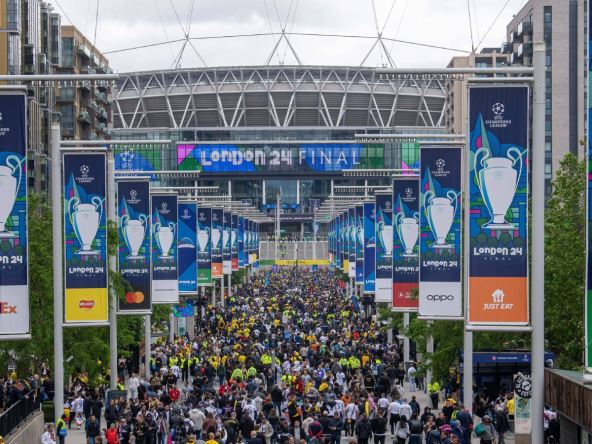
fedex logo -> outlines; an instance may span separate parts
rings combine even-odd
[[[15,314],[17,313],[16,306],[10,305],[6,302],[0,302],[0,314]]]

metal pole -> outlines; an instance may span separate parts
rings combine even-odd
[[[408,362],[409,362],[410,358],[409,347],[409,338],[407,334],[407,330],[409,326],[410,320],[410,313],[408,312],[404,312],[403,315],[404,338],[404,364]]]
[[[545,293],[544,278],[544,234],[545,200],[544,153],[542,149],[544,145],[545,117],[545,43],[535,43],[533,55],[534,73],[532,146],[531,150],[532,156],[532,273],[531,281],[533,302],[531,305],[532,315],[532,395],[531,402],[532,414],[532,443],[543,443],[544,431],[543,427],[544,387],[544,298]]]
[[[174,342],[175,326],[175,321],[173,313],[172,314],[172,310],[169,314],[169,342]]]
[[[224,292],[225,286],[225,282],[224,275],[222,275],[222,279],[220,280],[221,288],[221,292],[220,299],[222,308],[223,307],[225,306],[225,290]]]
[[[117,365],[118,353],[117,330],[117,296],[113,288],[110,286],[109,322],[110,330],[110,390],[116,390],[118,380]],[[116,221],[116,213],[115,204],[116,200],[115,193],[115,181],[114,177],[115,163],[113,153],[110,149],[108,155],[108,197],[107,201],[108,207],[108,221]],[[111,271],[115,271],[117,266],[115,255],[110,255],[109,260],[109,267]]]
[[[275,255],[275,259],[278,260],[279,259],[278,252],[280,233],[280,213],[281,197],[280,193],[277,193],[276,202],[276,224]]]
[[[432,357],[434,350],[434,342],[433,337],[430,333],[427,339],[426,350],[426,354],[430,357],[428,358],[427,355],[425,360],[426,364],[429,358],[430,363],[432,361]],[[432,372],[430,368],[429,367],[426,373],[426,387],[430,384],[432,383]],[[432,321],[428,321],[428,327],[431,331],[432,325]]]
[[[232,295],[232,274],[231,272],[228,276],[228,297],[230,298]]]
[[[53,255],[54,267],[53,272],[54,314],[54,382],[55,390],[54,401],[56,422],[64,412],[64,371],[63,348],[63,281],[62,230],[62,207],[61,174],[60,131],[60,123],[52,123],[51,130],[51,182],[53,242]]]
[[[472,412],[473,384],[473,332],[465,330],[464,333],[463,366],[464,373],[463,374],[463,401],[465,408]]]
[[[145,344],[144,356],[145,360],[145,369],[146,381],[150,381],[151,373],[150,367],[151,351],[151,316],[152,315],[148,314],[144,316]]]

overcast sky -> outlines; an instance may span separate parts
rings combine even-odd
[[[50,0],[62,17],[62,24],[74,24],[94,42],[97,1],[99,6],[96,45],[100,51],[106,52],[184,38],[190,21],[189,36],[193,38],[274,32],[279,33],[283,25],[287,31],[298,33],[342,34],[375,36],[377,32],[371,0]],[[384,37],[470,51],[472,46],[467,0],[393,0],[374,0],[378,26]],[[280,36],[267,36],[193,40],[184,49],[179,66],[187,68],[205,66],[199,56],[210,66],[260,65],[265,63]],[[332,37],[288,36],[303,65],[360,65],[376,40]],[[499,47],[505,39],[505,26],[516,12],[525,4],[526,0],[468,0],[471,10],[474,45]],[[172,68],[184,42],[178,42],[143,49],[107,54],[114,71],[123,72]],[[441,67],[446,65],[452,56],[464,53],[385,41],[385,45],[398,67]],[[292,65],[298,63],[283,39],[270,63]],[[369,66],[388,65],[384,50],[376,46],[363,64]]]

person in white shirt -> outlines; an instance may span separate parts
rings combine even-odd
[[[42,435],[41,440],[41,444],[56,444],[56,437],[54,432],[54,428],[53,424],[48,424],[45,433]]]
[[[359,409],[357,405],[351,402],[345,407],[345,436],[355,436],[354,433],[355,424],[356,424],[359,413]]]
[[[391,434],[394,434],[395,425],[396,425],[400,418],[400,404],[398,400],[393,400],[390,404],[388,408],[389,421],[391,432]]]
[[[176,365],[171,366],[171,370],[174,375],[178,378],[179,378],[180,373],[180,369],[178,365],[174,364]]]
[[[130,399],[134,399],[138,397],[138,396],[139,381],[137,377],[133,372],[132,375],[130,379],[129,379],[127,383],[127,387],[130,392]]]
[[[408,379],[410,384],[410,391],[414,393],[417,389],[416,382],[416,370],[412,363],[407,372]]]
[[[389,406],[389,401],[386,397],[382,396],[377,402],[377,405],[380,410],[384,410],[386,411]]]
[[[406,416],[404,417],[408,420],[411,418],[412,414],[412,409],[410,405],[407,401],[405,398],[401,403],[399,411],[400,417]]]

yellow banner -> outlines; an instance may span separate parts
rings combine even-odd
[[[108,293],[106,288],[99,288],[97,289],[66,289],[65,294],[65,322],[106,322],[108,319]]]

